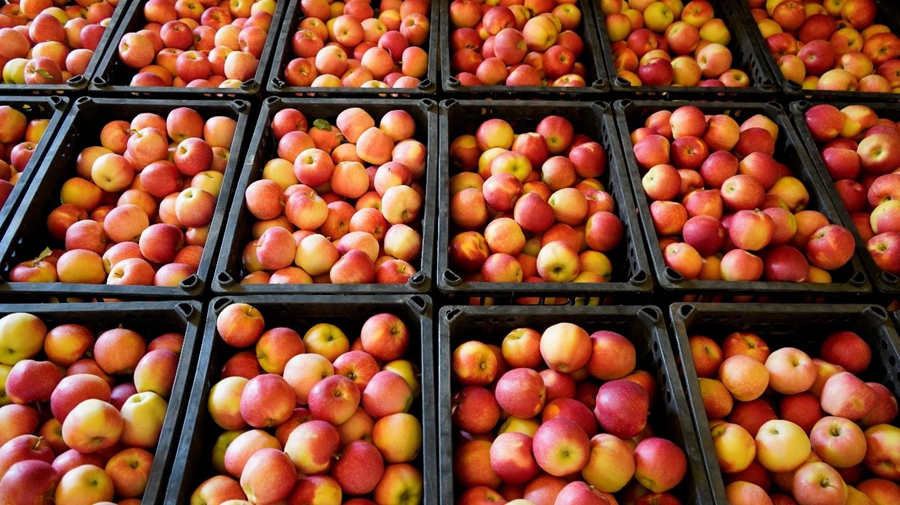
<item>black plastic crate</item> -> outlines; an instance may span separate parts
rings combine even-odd
[[[37,171],[44,154],[52,143],[56,132],[64,116],[70,100],[65,97],[51,96],[45,97],[26,98],[6,97],[0,99],[0,105],[7,105],[15,108],[24,114],[29,121],[35,119],[49,119],[48,125],[29,162],[21,173],[5,204],[0,205],[0,230],[5,230],[8,221],[18,205],[21,198]]]
[[[872,259],[848,212],[834,187],[833,182],[822,160],[818,145],[813,138],[805,122],[804,115],[807,110],[817,104],[805,101],[797,101],[790,104],[791,119],[799,134],[802,139],[811,161],[811,166],[821,180],[826,193],[831,200],[836,210],[840,222],[852,232],[857,243],[860,257],[876,290],[881,293],[893,296],[900,295],[900,277],[879,269]],[[875,111],[878,116],[900,122],[900,105],[889,103],[873,103],[867,105]],[[830,103],[840,109],[851,103]]]
[[[114,32],[119,25],[128,5],[117,5],[87,67],[82,75],[73,77],[60,84],[6,84],[0,78],[0,93],[7,95],[64,95],[69,96],[81,94],[86,90],[91,80],[95,75],[106,48],[110,45]],[[64,9],[66,5],[77,5],[76,2],[65,2]],[[0,5],[5,5],[13,2],[4,0]]]
[[[555,102],[549,101],[507,102],[448,99],[441,103],[441,137],[440,177],[438,181],[439,202],[436,275],[441,293],[451,297],[471,297],[476,304],[485,303],[484,297],[494,297],[494,302],[507,303],[521,297],[529,297],[532,303],[557,303],[547,298],[572,298],[567,302],[592,305],[626,301],[647,302],[653,290],[650,266],[636,215],[630,210],[635,207],[634,198],[629,188],[622,154],[610,106],[604,102]],[[624,229],[623,242],[613,251],[606,253],[614,268],[610,281],[605,283],[464,283],[462,276],[449,267],[447,253],[452,234],[449,212],[449,179],[458,172],[450,165],[449,146],[452,139],[461,134],[473,133],[480,123],[491,118],[501,118],[510,122],[516,132],[532,131],[539,121],[550,115],[562,115],[572,123],[576,131],[588,135],[607,150],[607,169],[599,180],[613,197],[616,204],[615,212],[622,222]]]
[[[871,101],[886,102],[895,102],[900,101],[900,96],[896,93],[886,93],[816,90],[803,89],[800,84],[787,80],[779,68],[776,59],[769,51],[766,43],[753,18],[746,0],[738,0],[736,6],[743,16],[748,27],[748,35],[757,47],[782,93],[790,100],[808,99],[825,101],[834,100],[853,102],[867,102]],[[900,16],[891,0],[874,0],[878,7],[878,13],[873,24],[882,24],[888,26],[893,34],[900,36]]]
[[[873,359],[865,373],[859,375],[862,380],[883,383],[896,397],[900,392],[900,340],[883,307],[873,305],[847,304],[805,304],[789,306],[773,304],[757,304],[743,305],[739,308],[727,305],[711,303],[674,303],[669,308],[675,342],[673,346],[679,366],[677,372],[683,381],[688,403],[696,423],[698,435],[715,501],[710,503],[728,505],[723,480],[709,431],[696,371],[687,337],[697,334],[707,336],[720,343],[731,331],[754,332],[766,341],[772,351],[784,347],[797,347],[815,358],[823,340],[833,333],[842,330],[854,331],[870,345],[873,351]]]
[[[499,345],[507,334],[514,329],[524,327],[532,328],[540,333],[553,324],[567,322],[579,325],[589,333],[600,330],[616,331],[630,340],[636,349],[637,368],[650,372],[659,387],[655,402],[651,405],[648,426],[652,426],[657,434],[674,442],[685,452],[688,470],[682,482],[670,491],[685,504],[701,505],[711,503],[711,493],[703,464],[703,457],[681,384],[675,379],[677,372],[673,351],[668,340],[663,312],[655,306],[626,306],[591,308],[583,307],[482,307],[446,306],[440,309],[437,358],[438,374],[438,412],[440,440],[441,503],[454,504],[458,492],[453,479],[453,438],[451,426],[451,406],[452,390],[457,386],[451,378],[451,355],[457,346],[472,339],[491,344]]]
[[[167,302],[150,302],[139,305],[131,303],[85,304],[0,304],[0,317],[17,312],[25,312],[39,317],[49,329],[62,324],[81,324],[98,333],[107,330],[121,327],[137,331],[149,341],[156,337],[169,332],[183,333],[184,339],[171,394],[168,400],[168,408],[158,444],[153,452],[154,459],[147,485],[141,503],[148,505],[159,504],[166,491],[169,473],[173,465],[178,434],[182,423],[191,380],[192,368],[196,359],[195,355],[200,343],[203,306],[197,301],[171,301]]]
[[[751,28],[755,30],[755,26],[748,25],[739,9],[735,9],[732,0],[709,0],[713,7],[716,17],[724,21],[731,35],[731,41],[726,46],[731,51],[733,59],[732,67],[743,70],[750,78],[750,86],[742,88],[729,87],[633,86],[626,80],[617,76],[604,14],[600,11],[599,0],[594,0],[592,4],[600,34],[599,39],[605,58],[607,72],[611,80],[612,92],[634,95],[648,96],[654,99],[683,99],[694,98],[706,100],[743,100],[766,101],[771,99],[778,90],[775,77],[760,51],[752,39]]]
[[[861,261],[859,247],[849,262],[831,273],[833,282],[828,284],[756,281],[749,282],[727,281],[687,280],[666,265],[658,243],[660,238],[653,226],[649,203],[641,184],[642,175],[635,159],[630,136],[631,131],[644,125],[645,118],[658,110],[676,110],[682,104],[666,102],[621,100],[615,103],[615,114],[640,219],[646,238],[655,276],[670,301],[708,301],[763,302],[767,301],[808,302],[827,300],[832,301],[857,301],[871,294],[872,287]],[[703,103],[696,104],[706,114],[725,114],[741,121],[757,114],[764,114],[779,126],[779,136],[775,148],[775,159],[787,165],[807,189],[810,199],[804,210],[818,210],[834,224],[841,224],[841,219],[820,179],[815,173],[808,155],[782,106],[776,103]]]
[[[438,89],[438,63],[440,43],[438,37],[439,5],[444,2],[431,1],[431,10],[429,15],[430,31],[426,44],[422,46],[429,56],[427,72],[416,88],[349,88],[341,87],[333,88],[292,86],[284,80],[284,72],[289,62],[294,58],[291,46],[291,40],[305,16],[301,11],[301,0],[291,0],[287,5],[282,19],[279,24],[275,55],[273,56],[270,70],[266,77],[265,94],[286,97],[298,96],[339,98],[346,97],[360,97],[370,99],[377,99],[386,95],[408,98],[423,98],[434,95]],[[376,17],[379,12],[378,4],[372,4]]]
[[[602,49],[601,42],[598,38],[598,22],[595,18],[588,0],[578,0],[577,4],[582,14],[581,24],[575,31],[581,36],[584,46],[583,52],[579,59],[585,66],[585,86],[562,87],[552,86],[507,86],[503,84],[492,86],[463,86],[451,71],[450,36],[453,30],[450,26],[449,9],[450,2],[440,2],[440,25],[442,45],[440,49],[442,89],[446,93],[450,93],[463,98],[469,97],[516,98],[532,97],[577,99],[583,96],[593,96],[610,92],[610,79],[615,76],[615,72],[609,73],[612,63],[608,60],[610,52]]]
[[[46,232],[46,218],[57,205],[59,192],[65,181],[75,174],[75,161],[82,148],[99,143],[99,133],[108,120],[122,119],[129,121],[141,112],[152,112],[164,115],[173,109],[185,105],[182,101],[133,99],[126,102],[116,99],[82,97],[76,100],[60,127],[57,136],[60,140],[46,154],[6,231],[0,240],[0,299],[15,297],[15,301],[21,301],[24,295],[28,300],[42,301],[48,298],[147,299],[178,299],[198,296],[205,290],[209,282],[219,238],[224,230],[224,222],[242,151],[251,104],[243,100],[195,102],[190,106],[206,119],[220,115],[229,117],[237,121],[233,142],[213,220],[209,226],[209,234],[197,273],[183,280],[179,287],[137,286],[47,283],[13,283],[5,281],[11,269],[21,262],[35,257],[46,247],[61,247]]]
[[[276,33],[284,12],[285,3],[277,2],[263,50],[260,56],[257,70],[253,78],[244,81],[239,88],[203,88],[130,86],[131,79],[138,72],[123,63],[118,54],[118,45],[124,35],[142,29],[146,22],[142,11],[147,0],[131,0],[126,5],[127,11],[118,25],[106,50],[98,64],[89,84],[88,91],[92,96],[199,99],[213,98],[240,99],[252,99],[261,94],[263,81],[269,65],[276,38]]]
[[[352,99],[305,99],[270,97],[265,100],[253,133],[242,170],[235,183],[234,197],[228,213],[228,227],[218,255],[212,289],[216,295],[283,294],[330,294],[423,293],[429,291],[433,274],[433,258],[435,202],[433,197],[437,173],[436,161],[438,148],[436,102],[429,99],[416,100],[386,99],[364,104]],[[244,194],[250,184],[261,178],[263,169],[269,160],[277,157],[277,143],[271,133],[271,120],[278,111],[288,108],[297,108],[311,121],[322,117],[333,124],[340,111],[357,106],[361,107],[377,118],[394,109],[402,109],[410,113],[416,123],[416,138],[428,148],[425,179],[422,183],[427,196],[422,201],[421,220],[414,226],[422,237],[422,250],[416,273],[406,284],[240,284],[245,272],[242,263],[242,253],[245,246],[252,238],[252,226],[254,219],[245,205]]]
[[[338,326],[353,340],[366,320],[373,315],[386,312],[399,316],[409,328],[410,342],[406,358],[420,366],[421,397],[413,403],[409,411],[422,422],[423,440],[422,449],[413,463],[423,474],[423,503],[437,503],[438,489],[436,410],[434,402],[432,303],[427,295],[352,296],[318,296],[312,297],[274,296],[222,297],[211,300],[204,324],[204,331],[190,397],[187,405],[166,495],[166,503],[187,503],[191,494],[202,481],[214,475],[209,461],[216,438],[225,431],[209,418],[207,403],[210,388],[217,382],[222,363],[240,350],[229,346],[217,335],[216,319],[219,312],[231,303],[247,303],[258,309],[265,319],[267,328],[277,326],[289,326],[301,334],[313,324],[327,322]]]

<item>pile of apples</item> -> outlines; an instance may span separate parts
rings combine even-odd
[[[215,116],[205,120],[195,109],[180,107],[170,110],[166,117],[153,113],[140,113],[131,120],[114,120],[103,125],[96,144],[83,148],[74,162],[74,174],[62,184],[59,196],[61,202],[47,217],[48,248],[38,257],[18,264],[9,273],[9,282],[52,282],[121,285],[175,286],[197,271],[215,209],[237,122],[226,116]]]
[[[117,43],[118,57],[124,65],[137,71],[130,81],[131,86],[236,88],[256,74],[267,38],[276,5],[275,0],[236,0],[221,3],[214,0],[146,0],[143,6],[144,27],[134,32],[126,32]]]
[[[463,134],[452,140],[449,150],[450,160],[458,171],[449,181],[449,214],[452,235],[448,251],[449,265],[461,273],[467,282],[607,282],[612,274],[612,265],[605,253],[615,250],[623,240],[624,226],[615,212],[615,201],[598,180],[607,169],[607,153],[603,146],[586,135],[576,132],[573,124],[564,117],[553,115],[540,120],[533,131],[515,132],[511,124],[503,119],[495,118],[482,121],[473,134]]]
[[[0,122],[3,126],[0,130],[0,209],[4,206],[37,147],[50,121],[48,118],[29,119],[22,111],[9,105],[0,105]]]
[[[244,196],[246,208],[254,218],[253,239],[245,245],[242,256],[245,275],[241,283],[301,284],[318,283],[350,284],[371,283],[404,283],[417,272],[415,266],[422,253],[422,239],[419,231],[424,194],[421,183],[426,171],[427,147],[415,138],[416,124],[411,115],[400,108],[383,114],[378,123],[364,108],[352,107],[340,112],[336,118],[319,118],[309,123],[303,113],[295,108],[282,109],[273,115],[270,130],[277,148],[277,157],[266,162],[261,178],[248,186]]]
[[[462,86],[547,86],[584,87],[586,68],[581,59],[584,52],[584,41],[576,30],[583,30],[582,13],[577,2],[557,2],[553,0],[539,0],[517,3],[482,2],[478,0],[454,0],[449,4],[451,70]]]
[[[236,353],[224,363],[220,378],[209,391],[208,410],[213,422],[226,431],[219,435],[212,452],[212,466],[218,474],[201,483],[191,495],[191,503],[222,503],[229,500],[248,500],[252,503],[312,503],[379,504],[421,504],[424,479],[415,459],[422,446],[422,422],[407,412],[420,393],[417,365],[405,358],[409,344],[409,329],[400,317],[385,312],[367,318],[352,344],[340,327],[327,323],[315,324],[302,336],[290,327],[266,327],[264,317],[256,308],[241,302],[227,306],[216,318],[217,335],[232,348],[252,348]]]
[[[805,122],[814,139],[823,163],[838,194],[877,267],[886,272],[900,276],[900,125],[888,119],[878,117],[870,107],[863,105],[850,105],[841,109],[829,104],[820,104],[809,108],[804,115]]]
[[[604,15],[617,75],[635,86],[658,86],[749,87],[750,80],[746,72],[733,66],[733,56],[728,46],[731,40],[731,33],[722,19],[715,17],[714,7],[706,0],[692,0],[685,4],[678,0],[641,0],[625,2],[621,0],[600,0],[600,8]]]
[[[429,40],[431,29],[430,19],[431,0],[381,0],[377,17],[371,0],[351,0],[345,3],[322,0],[304,0],[300,2],[304,17],[291,37],[291,48],[293,56],[284,69],[284,79],[288,85],[300,87],[392,88],[415,88],[427,74],[429,55],[423,47]]]
[[[874,0],[807,1],[789,0],[747,0],[751,12],[769,51],[787,80],[802,85],[803,89],[837,91],[851,91],[887,93],[900,91],[900,39],[887,25],[873,23],[878,14],[878,7]]]
[[[166,333],[151,339],[133,330],[120,327],[97,333],[80,324],[62,324],[49,329],[41,319],[31,314],[19,312],[0,318],[0,340],[5,350],[0,361],[0,375],[5,392],[0,401],[0,493],[8,503],[94,503],[102,502],[139,503],[146,488],[167,410],[184,338],[180,333]]]
[[[831,282],[830,272],[846,264],[855,252],[855,239],[848,229],[833,223],[820,211],[804,210],[810,199],[807,189],[800,180],[792,176],[791,170],[773,157],[779,134],[779,126],[764,114],[757,114],[739,123],[725,113],[707,116],[697,106],[682,106],[673,111],[664,110],[653,113],[645,121],[645,126],[630,132],[634,155],[640,168],[641,186],[650,204],[650,215],[666,264],[686,279],[744,281]]]
[[[0,63],[4,84],[62,84],[72,77],[82,75],[86,70],[118,4],[118,0],[79,1],[21,0],[5,3],[0,9]]]
[[[687,474],[687,461],[683,450],[673,442],[655,435],[648,421],[649,409],[655,404],[658,386],[650,373],[636,368],[636,350],[624,335],[603,329],[590,334],[579,325],[562,321],[540,331],[526,327],[514,329],[505,336],[499,346],[476,340],[465,341],[453,349],[451,360],[452,378],[453,473],[457,505],[484,503],[529,503],[540,505],[605,505],[619,501],[641,505],[681,502],[671,492]]]
[[[695,334],[688,338],[716,456],[726,484],[725,490],[731,504],[816,504],[823,505],[851,503],[888,504],[900,501],[900,428],[891,425],[898,413],[897,398],[880,382],[864,382],[859,376],[868,370],[873,351],[865,340],[852,331],[838,331],[827,337],[819,347],[819,357],[812,357],[801,349],[787,346],[770,351],[768,344],[755,333],[738,331],[721,338]]]

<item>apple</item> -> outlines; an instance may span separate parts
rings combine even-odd
[[[535,433],[532,443],[535,461],[540,468],[551,475],[560,476],[567,475],[580,471],[587,463],[590,453],[590,442],[587,436],[578,424],[573,421],[562,418],[554,418],[541,424]]]
[[[512,485],[522,485],[532,480],[541,470],[536,461],[532,451],[533,441],[532,437],[518,432],[506,432],[498,435],[491,444],[490,453],[490,465],[503,482]]]
[[[853,420],[857,420],[863,417],[872,407],[876,398],[874,391],[860,379],[850,372],[843,371],[833,375],[825,381],[821,394],[822,409],[829,414],[836,415]]]
[[[331,474],[339,484],[343,492],[348,494],[359,495],[368,493],[376,486],[383,476],[384,463],[378,449],[369,442],[362,440],[355,440],[345,447],[332,469]]]
[[[664,164],[652,166],[642,177],[642,186],[647,196],[653,200],[669,200],[673,199],[677,196],[680,189],[681,179],[677,171],[672,165]]]
[[[342,375],[334,375],[317,382],[310,391],[308,396],[309,408],[314,417],[330,422],[335,425],[339,425],[348,419],[358,407],[360,400],[360,390],[353,381]]]
[[[874,406],[860,421],[861,426],[867,428],[877,424],[881,424],[890,422],[897,416],[897,405],[896,398],[882,385],[877,383],[870,382],[866,383],[875,391],[876,395],[879,399]]]
[[[747,469],[755,459],[756,449],[754,438],[747,430],[738,424],[721,421],[715,421],[710,424],[710,434],[712,438],[719,466],[723,473],[736,473]]]
[[[896,479],[897,472],[896,467],[896,451],[899,432],[896,427],[886,424],[880,424],[868,428],[864,431],[867,449],[863,462],[864,466],[878,477],[888,479]]]
[[[241,487],[246,495],[254,502],[276,502],[285,498],[289,495],[294,487],[297,473],[291,460],[285,452],[272,448],[264,448],[251,455],[241,473],[240,480]]]
[[[808,354],[798,349],[791,347],[783,347],[772,352],[766,360],[765,365],[769,373],[769,385],[777,392],[787,395],[795,394],[804,392],[810,388],[816,379],[816,368]]]
[[[44,339],[44,350],[49,360],[60,366],[67,367],[83,357],[84,353],[93,346],[95,336],[93,332],[84,326],[75,324],[61,324],[49,330]]]
[[[256,427],[265,427],[274,426],[288,419],[293,411],[295,400],[294,391],[289,382],[280,376],[273,374],[262,374],[249,380],[241,391],[240,402],[241,417],[250,425]]]
[[[836,469],[849,468],[862,462],[866,453],[866,440],[862,429],[855,423],[845,418],[840,417],[826,416],[817,421],[809,435],[813,450],[827,463]]]
[[[631,479],[634,474],[635,464],[630,447],[622,440],[612,435],[602,433],[593,436],[590,441],[590,454],[587,462],[582,471],[582,476],[586,482],[595,488],[603,492],[614,493],[622,489]]]
[[[667,266],[686,279],[696,279],[700,274],[703,264],[703,258],[690,244],[674,242],[665,247],[663,251],[664,260]]]
[[[721,379],[738,401],[749,401],[759,397],[765,390],[769,382],[769,374],[764,364],[747,355],[740,354],[731,356],[723,360],[719,373]]]
[[[584,329],[577,325],[569,323],[558,323],[548,328],[542,333],[540,341],[540,349],[543,360],[553,371],[568,372],[578,370],[585,366],[591,358],[592,348],[591,338]]]
[[[118,442],[124,427],[123,417],[117,409],[108,403],[101,400],[91,398],[83,401],[70,411],[62,427],[63,438],[67,446],[80,451],[90,453],[110,448]]]
[[[545,402],[546,387],[539,373],[531,369],[523,368],[515,368],[503,374],[498,380],[495,390],[496,399],[501,408],[513,415],[522,418],[532,417],[543,409]],[[518,393],[514,393],[516,388],[520,388]]]
[[[63,378],[50,396],[50,407],[54,417],[62,423],[73,409],[84,400],[91,398],[106,401],[110,401],[110,387],[102,378],[88,374],[75,374]]]
[[[155,447],[158,442],[165,418],[168,405],[166,401],[154,392],[148,391],[146,392],[133,394],[125,401],[120,410],[123,421],[123,428],[120,440],[123,444],[133,447],[139,447],[147,449]]]
[[[852,235],[846,228],[838,225],[829,225],[817,229],[810,238],[806,248],[807,255],[813,265],[829,270],[834,270],[847,263],[854,254],[854,243]]]
[[[826,463],[817,461],[806,463],[798,468],[794,475],[792,483],[792,491],[795,496],[808,496],[817,503],[844,503],[847,495],[846,484],[838,472]]]
[[[407,412],[413,400],[412,389],[403,377],[396,373],[388,370],[384,370],[375,374],[362,392],[361,400],[363,408],[374,418],[378,419],[393,414]]]
[[[55,364],[49,361],[38,361],[26,359],[16,363],[8,373],[5,380],[5,387],[6,395],[13,403],[22,404],[28,404],[36,402],[49,401],[53,392],[62,380],[62,376]]]
[[[756,442],[756,458],[766,469],[775,472],[789,472],[795,470],[805,463],[811,452],[811,441],[801,427],[789,421],[775,419],[768,421],[761,426],[755,438]]]
[[[685,477],[687,470],[687,459],[682,449],[672,441],[658,437],[648,437],[638,443],[634,450],[635,470],[635,479],[643,486],[654,493],[663,493],[675,487]]]
[[[492,444],[489,440],[474,439],[463,442],[454,448],[453,461],[453,468],[454,474],[461,484],[467,487],[487,486],[491,488],[498,488],[502,481],[493,469],[490,460],[490,451]]]
[[[874,262],[882,270],[897,275],[900,270],[897,259],[897,244],[900,244],[900,232],[889,231],[871,237],[867,242],[867,247]]]
[[[611,434],[621,437],[628,437],[633,436],[643,430],[646,425],[649,407],[649,395],[644,388],[633,382],[622,379],[617,379],[603,384],[598,391],[594,412],[602,429]]]
[[[11,466],[0,481],[0,490],[7,499],[11,501],[26,503],[27,502],[42,503],[54,500],[56,492],[61,476],[48,462],[31,459],[18,462]]]

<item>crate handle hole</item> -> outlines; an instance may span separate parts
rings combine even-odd
[[[218,299],[213,300],[212,304],[212,308],[215,314],[219,314],[224,308],[233,303],[233,300],[229,297],[216,298]]]
[[[849,283],[859,286],[863,285],[866,281],[866,277],[865,273],[861,272],[855,272],[853,276],[849,279]]]
[[[661,315],[656,307],[650,306],[644,306],[639,311],[640,316],[650,322],[655,323],[659,321]]]
[[[632,285],[642,284],[648,281],[648,275],[645,271],[641,270],[633,275],[629,281]]]
[[[683,276],[679,273],[670,267],[666,267],[663,273],[667,279],[673,282],[681,282],[685,280]]]
[[[873,305],[864,309],[864,313],[872,316],[876,318],[879,325],[883,324],[887,320],[888,316],[887,312],[882,306]]]
[[[779,113],[784,111],[784,107],[780,104],[776,102],[768,102],[765,104],[765,108],[770,109],[774,112],[775,112]]]
[[[216,276],[217,281],[224,287],[230,287],[234,285],[235,281],[233,277],[227,272],[219,272]]]
[[[409,284],[414,287],[420,287],[424,284],[426,280],[426,276],[423,272],[419,271],[411,277],[408,281]]]
[[[617,76],[615,80],[615,84],[618,86],[625,87],[631,87],[631,82],[624,78],[620,76]]]
[[[678,314],[683,318],[687,318],[694,310],[694,309],[693,305],[687,304],[686,304],[679,307],[678,308]]]
[[[195,310],[194,306],[189,303],[185,302],[180,302],[176,304],[176,311],[177,309],[186,320],[191,317]]]
[[[450,307],[444,314],[444,319],[449,322],[451,321],[461,313],[461,309],[454,307]]]
[[[457,286],[462,283],[462,278],[452,270],[447,269],[443,272],[442,276],[444,280],[448,285],[453,286]]]
[[[416,311],[420,314],[424,313],[428,305],[426,300],[421,296],[416,295],[411,297],[407,299],[407,304]]]
[[[179,283],[179,287],[183,290],[187,292],[193,291],[195,289],[200,285],[200,279],[196,274],[192,274],[184,279]]]

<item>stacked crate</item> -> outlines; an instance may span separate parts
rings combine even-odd
[[[291,0],[48,2],[25,0],[0,7],[0,60],[3,64],[0,182],[0,338],[28,351],[1,361],[0,372],[13,378],[13,395],[0,405],[0,433],[45,437],[56,474],[37,464],[62,501],[81,473],[102,480],[97,501],[133,499],[145,504],[239,500],[311,503],[316,492],[336,503],[474,503],[525,498],[538,505],[615,498],[621,503],[725,503],[736,499],[710,431],[689,337],[703,332],[720,341],[732,332],[752,332],[813,354],[828,332],[856,330],[876,355],[862,379],[883,382],[896,398],[896,310],[899,272],[882,270],[820,151],[828,147],[804,117],[815,105],[868,106],[882,119],[897,121],[895,92],[815,90],[817,78],[791,82],[796,46],[783,48],[762,35],[799,36],[803,30],[775,28],[777,0],[630,1],[608,0],[482,2],[478,0]],[[813,275],[792,281],[766,266],[776,246],[747,249],[761,271],[748,280],[718,263],[735,245],[723,226],[724,243],[707,251],[660,209],[678,202],[685,222],[696,213],[682,200],[690,191],[709,192],[722,186],[681,171],[678,191],[662,197],[647,172],[657,164],[696,169],[677,148],[668,115],[689,105],[731,128],[744,123],[773,131],[774,143],[728,144],[736,163],[755,150],[768,150],[777,174],[799,184],[806,199],[760,204],[843,229],[851,244],[845,261],[833,268],[805,248],[810,236],[792,245],[817,267]],[[126,430],[147,429],[125,406],[156,395],[156,441],[105,445],[94,454],[58,456],[77,439],[59,416],[20,421],[53,404],[49,391],[23,399],[15,389],[44,360],[73,373],[100,375],[112,388],[99,410],[118,409]],[[599,388],[628,379],[644,387],[649,415],[632,446],[645,439],[665,447],[678,476],[670,485],[654,482],[660,471],[648,457],[625,480],[597,476],[608,464],[609,439]],[[575,472],[559,470],[540,455],[550,437],[535,435],[556,417],[579,420],[591,452]],[[841,30],[874,18],[868,37],[899,31],[895,6],[883,0],[846,0],[860,12],[841,12],[839,2],[795,2],[805,14],[844,18]],[[297,376],[314,368],[359,392],[352,420],[315,404]],[[531,418],[499,413],[503,392],[515,374],[540,377],[547,388]],[[710,16],[698,34],[710,48],[701,64],[664,31],[668,15]],[[312,467],[299,433],[317,429],[338,441],[317,469]],[[145,364],[117,369],[91,347],[112,340]],[[142,159],[138,131],[156,127],[170,163]],[[604,339],[613,339],[636,358],[625,373],[603,374],[619,360],[599,357]],[[535,342],[566,324],[582,348],[563,353]],[[187,136],[202,136],[214,155],[202,169],[190,169],[191,150],[178,147]],[[127,491],[121,464],[123,450],[153,463],[140,469],[144,482]],[[127,182],[104,180],[95,158],[135,167]],[[391,396],[365,387],[376,373],[409,398],[392,412]],[[509,439],[538,442],[510,470]],[[76,334],[85,347],[63,359],[55,339]],[[40,55],[62,70],[50,80],[30,65]],[[111,211],[127,217],[137,211],[147,215],[143,221],[102,224]],[[704,73],[725,51],[731,56],[727,72]],[[403,347],[387,353],[386,317]],[[470,432],[476,396],[479,414],[492,422]],[[155,369],[172,392],[148,384],[148,369]],[[31,482],[21,466],[0,483]],[[191,219],[190,198],[205,208],[206,219]],[[476,360],[484,375],[467,378],[466,359]],[[287,412],[281,399],[304,390],[303,398]],[[529,349],[531,360],[516,359],[515,345]],[[654,57],[677,62],[648,71]],[[253,410],[278,412],[275,418],[255,419]],[[726,202],[724,216],[747,210]]]

